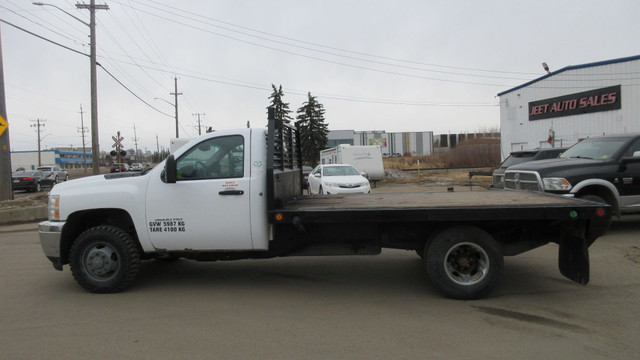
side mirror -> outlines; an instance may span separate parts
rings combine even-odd
[[[625,165],[635,163],[640,163],[640,157],[625,157],[621,159],[622,166],[623,165]]]
[[[640,157],[640,151],[635,151],[632,156],[635,157]]]
[[[164,172],[166,183],[176,183],[177,174],[175,158],[173,154],[170,154],[166,159]]]
[[[319,173],[315,173],[314,176],[318,178],[322,177],[321,176],[321,174]]]

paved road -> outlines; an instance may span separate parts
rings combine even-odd
[[[86,292],[74,283],[67,266],[63,272],[56,272],[41,252],[34,224],[0,228],[0,359],[98,358],[103,359],[444,359],[635,359],[640,352],[640,218],[632,218],[614,224],[610,232],[591,247],[592,279],[588,286],[576,285],[563,278],[557,270],[557,246],[551,245],[506,260],[504,277],[489,298],[476,301],[455,301],[442,298],[423,273],[421,263],[413,253],[404,251],[384,251],[382,255],[372,257],[298,258],[208,263],[200,263],[183,260],[172,263],[145,262],[137,282],[125,293],[98,296]]]

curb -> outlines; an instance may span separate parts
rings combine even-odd
[[[47,207],[48,206],[44,205],[40,206],[25,208],[20,208],[4,210],[0,210],[0,225],[6,225],[24,223],[34,222],[48,219],[48,212]]]

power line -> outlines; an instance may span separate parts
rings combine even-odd
[[[73,49],[54,41],[34,33],[23,28],[13,24],[3,19],[0,19],[0,22],[7,24],[27,33],[31,35],[71,51],[78,54],[89,57],[89,55],[85,54]],[[152,109],[164,115],[171,117],[171,115],[167,114],[156,108],[144,100],[130,89],[116,77],[112,74],[103,66],[99,63],[96,65],[100,67],[119,84],[139,100]]]
[[[149,0],[148,2],[163,6],[172,9],[170,11],[149,5],[141,4],[140,5],[168,13],[174,15],[178,12],[185,13],[200,18],[206,19],[207,21],[202,21],[178,14],[178,16],[208,25],[232,32],[290,46],[301,48],[307,50],[338,56],[377,63],[381,63],[375,61],[351,57],[347,56],[304,47],[259,36],[249,34],[210,23],[211,21],[254,32],[259,34],[304,44],[336,51],[365,56],[384,60],[393,61],[411,64],[468,71],[488,72],[505,74],[526,75],[537,75],[533,73],[519,72],[513,72],[498,70],[493,70],[458,67],[426,63],[415,61],[387,57],[333,47],[283,36],[235,24],[214,18],[190,12],[183,9]],[[452,73],[453,74],[469,76],[483,76],[479,75]],[[417,70],[438,72],[440,71],[425,69],[419,69]],[[403,67],[402,65],[388,64],[387,65]],[[130,3],[129,6],[135,9]],[[126,7],[128,5],[120,3]],[[409,68],[416,69],[411,67],[406,67]]]
[[[443,79],[418,75],[406,74],[397,72],[378,69],[335,61],[302,54],[287,50],[280,49],[262,44],[236,38],[232,36],[219,33],[175,20],[173,17],[167,17],[152,13],[138,8],[137,10],[150,15],[194,29],[205,32],[210,34],[259,47],[268,49],[298,57],[306,58],[337,65],[365,70],[392,75],[436,81],[465,84],[470,85],[476,85],[502,87],[507,87],[510,85],[500,84],[492,84],[457,80]],[[458,74],[456,75],[467,76],[466,74]],[[522,81],[526,79],[516,79]],[[174,16],[177,14],[171,14]],[[185,16],[177,15],[183,17]]]
[[[124,88],[139,100],[152,109],[166,116],[171,117],[172,117],[172,115],[165,113],[151,105],[131,90],[105,68],[100,64],[96,64],[100,67],[110,76]]]
[[[71,41],[77,44],[82,44],[82,42],[74,38],[73,39],[73,34],[67,32],[55,25],[46,20],[39,17],[35,16],[34,17],[41,21],[58,30],[59,31],[53,30],[43,25],[11,9],[4,6],[0,5],[0,8],[3,8],[16,15],[20,17],[25,19],[30,22],[45,29]],[[23,11],[27,11],[12,3],[14,2],[9,2],[18,8]],[[66,33],[66,35],[61,33],[62,32]],[[65,21],[62,22],[66,23]]]
[[[0,22],[2,22],[13,27],[25,32],[31,35],[61,47],[71,51],[78,54],[88,57],[90,56],[88,55],[76,50],[49,39],[34,33],[16,25],[7,21],[3,19],[0,19]]]

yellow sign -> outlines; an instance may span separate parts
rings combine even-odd
[[[0,118],[0,136],[2,136],[4,132],[8,127],[8,123],[1,115]]]

